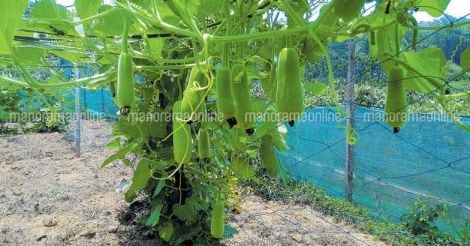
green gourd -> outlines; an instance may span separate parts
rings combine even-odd
[[[277,77],[276,104],[282,121],[288,121],[291,126],[293,127],[294,121],[298,119],[304,110],[302,86],[300,71],[299,56],[295,48],[283,48],[280,53],[278,62]]]
[[[203,128],[202,127],[199,131],[198,136],[198,155],[200,159],[205,159],[209,158],[210,154],[210,138],[209,134],[207,130]]]
[[[236,114],[237,108],[233,92],[232,83],[232,78],[230,69],[226,67],[223,67],[218,69],[216,76],[217,103],[217,110],[224,118],[228,123],[231,129],[237,123]]]
[[[176,101],[173,106],[173,151],[175,162],[179,164],[185,163],[189,163],[191,158],[192,150],[192,140],[191,135],[190,126],[183,121],[180,117],[181,111],[181,101]]]
[[[254,132],[253,126],[254,118],[252,104],[250,94],[249,81],[246,69],[243,65],[239,64],[235,64],[232,69],[233,83],[233,87],[234,95],[237,106],[237,116],[238,126],[244,129],[248,135],[252,135]]]
[[[404,124],[406,119],[407,97],[404,85],[405,72],[404,68],[398,65],[395,65],[390,69],[385,108],[385,117],[387,124],[393,127],[394,133],[398,132],[400,127]]]
[[[116,91],[117,99],[120,109],[120,115],[128,115],[130,112],[131,106],[134,102],[134,73],[132,69],[132,57],[129,53],[127,45],[128,45],[127,40],[128,29],[129,29],[127,22],[124,22],[124,29],[122,33],[122,42],[121,53],[119,56],[118,65],[117,86]]]
[[[273,177],[277,177],[279,173],[280,165],[279,160],[276,155],[274,151],[274,147],[270,136],[267,136],[262,138],[260,148],[259,150],[260,156],[265,168],[270,176]]]
[[[351,21],[358,16],[361,12],[362,7],[364,6],[365,0],[335,0],[333,4],[333,10],[336,16],[342,19],[347,22]]]
[[[224,213],[225,205],[223,201],[219,199],[215,201],[211,217],[211,234],[214,238],[218,238],[219,239],[223,237],[224,233]]]
[[[126,23],[124,30],[122,38],[122,50],[118,62],[117,88],[117,97],[120,108],[121,115],[125,115],[129,114],[132,103],[133,105],[135,95],[134,88],[133,74],[132,59],[131,55],[128,53],[127,32],[127,25]]]

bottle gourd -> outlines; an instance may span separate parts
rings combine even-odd
[[[393,132],[396,134],[405,122],[406,118],[407,104],[407,97],[404,85],[405,72],[404,68],[398,65],[396,65],[391,68],[389,75],[389,79],[387,89],[387,94],[385,108],[385,117],[387,124],[393,128]]]
[[[216,76],[217,103],[217,109],[219,113],[221,113],[231,128],[237,124],[236,113],[236,108],[237,108],[233,92],[232,83],[232,77],[230,69],[226,67],[223,67],[218,69]]]
[[[128,28],[127,23],[124,25],[124,29],[122,37],[122,48],[120,56],[119,55],[118,66],[117,85],[116,92],[118,101],[121,115],[127,115],[130,113],[131,105],[133,104],[135,95],[134,94],[133,68],[132,65],[132,58],[128,51],[128,45],[127,40]]]
[[[302,85],[300,73],[299,56],[297,52],[294,48],[285,48],[281,50],[279,57],[277,73],[277,80],[276,101],[277,109],[280,114],[282,121],[288,121],[291,126],[293,126],[296,119],[298,119],[304,110],[303,94],[302,89]]]
[[[207,130],[203,128],[201,128],[198,133],[198,156],[202,161],[206,161],[209,157],[210,153],[210,138],[209,134]]]
[[[245,129],[245,131],[248,135],[252,135],[254,132],[253,123],[254,121],[252,113],[253,112],[250,94],[249,82],[248,77],[245,66],[240,64],[235,64],[232,69],[233,83],[233,87],[235,99],[237,106],[237,113],[236,115],[239,127]]]
[[[224,233],[224,213],[225,205],[223,201],[219,199],[215,201],[211,217],[211,235],[215,238],[222,238]]]
[[[189,163],[191,158],[192,148],[192,141],[191,134],[190,125],[186,124],[180,117],[181,113],[181,101],[176,101],[173,106],[173,133],[172,137],[173,141],[173,149],[174,159],[177,164]]]

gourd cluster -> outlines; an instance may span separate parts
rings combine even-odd
[[[205,71],[206,66],[193,66],[186,78],[186,84],[181,98],[173,103],[172,114],[172,137],[174,162],[178,165],[188,164],[193,157],[193,139],[190,125],[196,123],[200,124],[196,138],[197,146],[197,160],[209,163],[211,156],[211,139],[210,130],[206,128],[204,121],[208,114],[207,105],[211,88],[216,101],[216,111],[223,119],[222,123],[229,129],[237,128],[243,130],[248,137],[255,137],[256,119],[252,116],[254,112],[250,92],[251,82],[247,72],[247,66],[244,62],[230,64],[224,61],[213,71]],[[275,91],[265,92],[273,95],[273,102],[276,106],[278,119],[274,126],[285,121],[292,127],[304,110],[303,95],[298,51],[294,48],[283,48],[278,55],[278,61],[275,68],[276,74],[269,82]],[[124,32],[122,46],[122,52],[119,58],[117,84],[111,83],[110,88],[114,90],[121,115],[128,115],[133,109],[135,102],[132,59],[127,50],[127,40]],[[275,152],[275,146],[280,140],[279,134],[267,134],[260,136],[259,155],[268,174],[274,177],[279,176],[280,164]],[[214,203],[211,219],[211,235],[216,238],[222,238],[224,231],[224,214],[225,204],[223,198],[217,198]],[[233,161],[243,162],[248,165],[248,160],[241,160],[234,156]],[[215,72],[214,81],[211,81],[211,75]],[[273,131],[277,132],[277,127],[274,127]]]

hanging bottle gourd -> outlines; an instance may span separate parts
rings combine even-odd
[[[233,87],[235,99],[237,106],[237,119],[239,127],[245,129],[245,132],[249,135],[253,135],[254,131],[253,125],[255,120],[254,117],[251,100],[250,94],[249,81],[245,66],[241,64],[235,64],[232,69],[233,83]]]
[[[289,125],[293,126],[295,121],[300,117],[304,110],[303,94],[302,89],[302,84],[300,74],[299,56],[295,48],[283,48],[280,53],[278,62],[277,77],[276,100],[277,109],[281,117],[281,121],[288,121]]]
[[[128,44],[127,40],[128,30],[128,25],[126,21],[124,25],[124,30],[122,36],[122,48],[121,53],[119,57],[118,64],[117,86],[116,91],[117,97],[120,109],[120,115],[127,115],[130,113],[131,105],[133,104],[135,95],[134,94],[133,68],[132,65],[132,58],[128,51]]]
[[[214,205],[211,217],[211,234],[214,238],[218,238],[219,239],[223,237],[224,231],[224,213],[225,205],[223,200],[219,199],[217,199],[214,204]]]
[[[230,128],[237,125],[236,112],[237,107],[236,104],[233,92],[232,83],[232,77],[230,69],[226,67],[223,67],[218,69],[216,76],[217,103],[217,110],[223,117],[227,122]]]
[[[387,124],[393,128],[393,133],[398,133],[399,130],[406,121],[407,103],[407,97],[404,85],[405,72],[404,68],[398,65],[394,65],[390,71],[389,76],[386,101],[385,108],[385,116]]]
[[[201,161],[207,162],[210,154],[210,138],[209,134],[207,130],[201,127],[198,133],[198,157],[199,157]]]
[[[192,150],[192,141],[191,134],[190,125],[186,124],[180,117],[181,113],[181,101],[176,101],[173,106],[173,133],[172,137],[173,141],[173,149],[174,159],[177,164],[189,163],[191,158]]]

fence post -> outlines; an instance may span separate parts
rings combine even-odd
[[[73,90],[75,90],[75,145],[76,157],[80,157],[81,147],[81,133],[80,122],[81,118],[80,105],[80,91],[79,87],[77,87]],[[74,76],[77,80],[78,79],[80,78],[79,71],[78,67],[74,66]]]
[[[350,41],[348,47],[349,47],[348,66],[346,96],[346,125],[347,129],[354,127],[354,81],[355,73],[354,75],[355,67],[355,60],[354,62],[355,55],[355,45],[353,41]],[[345,164],[345,199],[352,203],[353,174],[354,170],[353,153],[353,145],[346,141]]]

